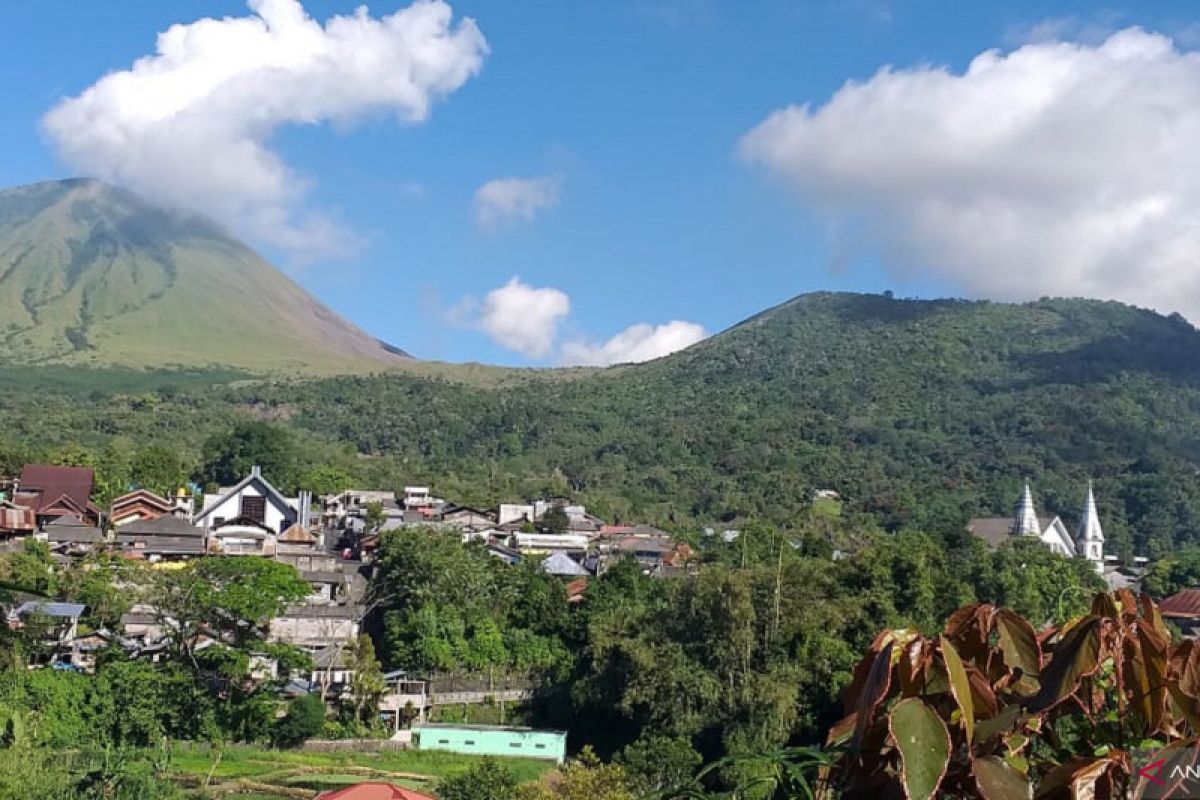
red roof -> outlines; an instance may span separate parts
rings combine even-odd
[[[65,495],[81,510],[87,510],[94,484],[94,474],[92,468],[37,465],[25,465],[22,471],[15,499],[18,503],[28,506],[38,513],[45,506],[55,502]]]
[[[1163,616],[1184,617],[1200,617],[1200,589],[1185,589],[1160,602],[1159,609]]]
[[[436,800],[430,796],[389,784],[380,782],[366,782],[335,791],[322,793],[317,796],[317,800]]]

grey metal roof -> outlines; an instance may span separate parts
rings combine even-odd
[[[545,572],[551,575],[576,577],[589,575],[588,571],[568,555],[560,551],[548,556],[542,563],[542,567]]]
[[[279,616],[287,618],[316,618],[339,619],[354,619],[361,610],[358,606],[344,605],[325,605],[306,604],[290,606]]]
[[[302,579],[311,583],[333,583],[340,584],[346,582],[347,578],[346,574],[341,571],[300,571],[300,575]]]
[[[85,522],[77,515],[63,515],[46,526],[47,537],[51,542],[85,543],[97,544],[104,541],[104,534],[100,529]]]
[[[204,539],[198,539],[175,537],[156,537],[152,536],[123,538],[119,535],[117,540],[126,552],[132,553],[180,555],[199,555],[205,553]],[[137,544],[144,545],[138,548]]]
[[[25,616],[31,614],[38,614],[51,617],[77,619],[83,615],[86,607],[81,604],[59,602],[32,601],[24,603],[15,610],[16,616]]]
[[[203,538],[204,530],[179,517],[168,515],[156,519],[135,521],[117,528],[118,541],[123,536],[131,535],[150,536],[185,536],[199,538]]]

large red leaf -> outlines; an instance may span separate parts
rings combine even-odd
[[[1089,676],[1099,667],[1101,651],[1101,618],[1089,614],[1079,621],[1068,630],[1055,648],[1050,660],[1041,675],[1041,688],[1028,705],[1031,711],[1038,712],[1051,708],[1075,692],[1082,678]]]
[[[877,706],[886,696],[890,685],[892,668],[891,659],[894,643],[889,641],[875,657],[858,698],[857,706],[855,710],[857,716],[854,734],[851,744],[851,750],[857,750],[865,732],[871,723]]]

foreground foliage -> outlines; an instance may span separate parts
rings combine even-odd
[[[1011,610],[981,603],[967,606],[951,615],[941,636],[932,639],[910,629],[887,629],[874,640],[845,696],[845,718],[831,728],[826,745],[841,755],[822,775],[823,791],[830,797],[983,798],[1115,798],[1129,795],[1137,782],[1136,768],[1149,753],[1187,745],[1200,731],[1200,650],[1191,639],[1175,643],[1151,598],[1123,591],[1097,595],[1089,611],[1056,627],[1039,630]]]

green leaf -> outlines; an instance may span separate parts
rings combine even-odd
[[[1009,732],[1016,724],[1021,715],[1021,708],[1017,705],[1010,705],[1005,707],[994,716],[990,718],[978,721],[976,728],[977,742],[982,744],[999,735]]]
[[[956,650],[948,638],[942,636],[940,641],[943,658],[948,673],[951,692],[960,710],[968,744],[972,740],[974,729],[974,710],[969,679],[961,659]]]
[[[1018,800],[1031,797],[1031,787],[1026,777],[997,757],[992,756],[984,758],[972,759],[972,770],[980,796],[986,800]]]
[[[1002,609],[995,615],[995,623],[998,634],[998,643],[1005,662],[1010,669],[1019,668],[1024,674],[1037,677],[1041,670],[1041,652],[1034,629],[1030,623],[1009,609]]]
[[[907,800],[923,800],[934,797],[943,778],[949,761],[951,744],[949,734],[944,723],[934,710],[917,698],[908,698],[896,704],[889,717],[889,729],[902,757],[902,771],[901,778]]]

